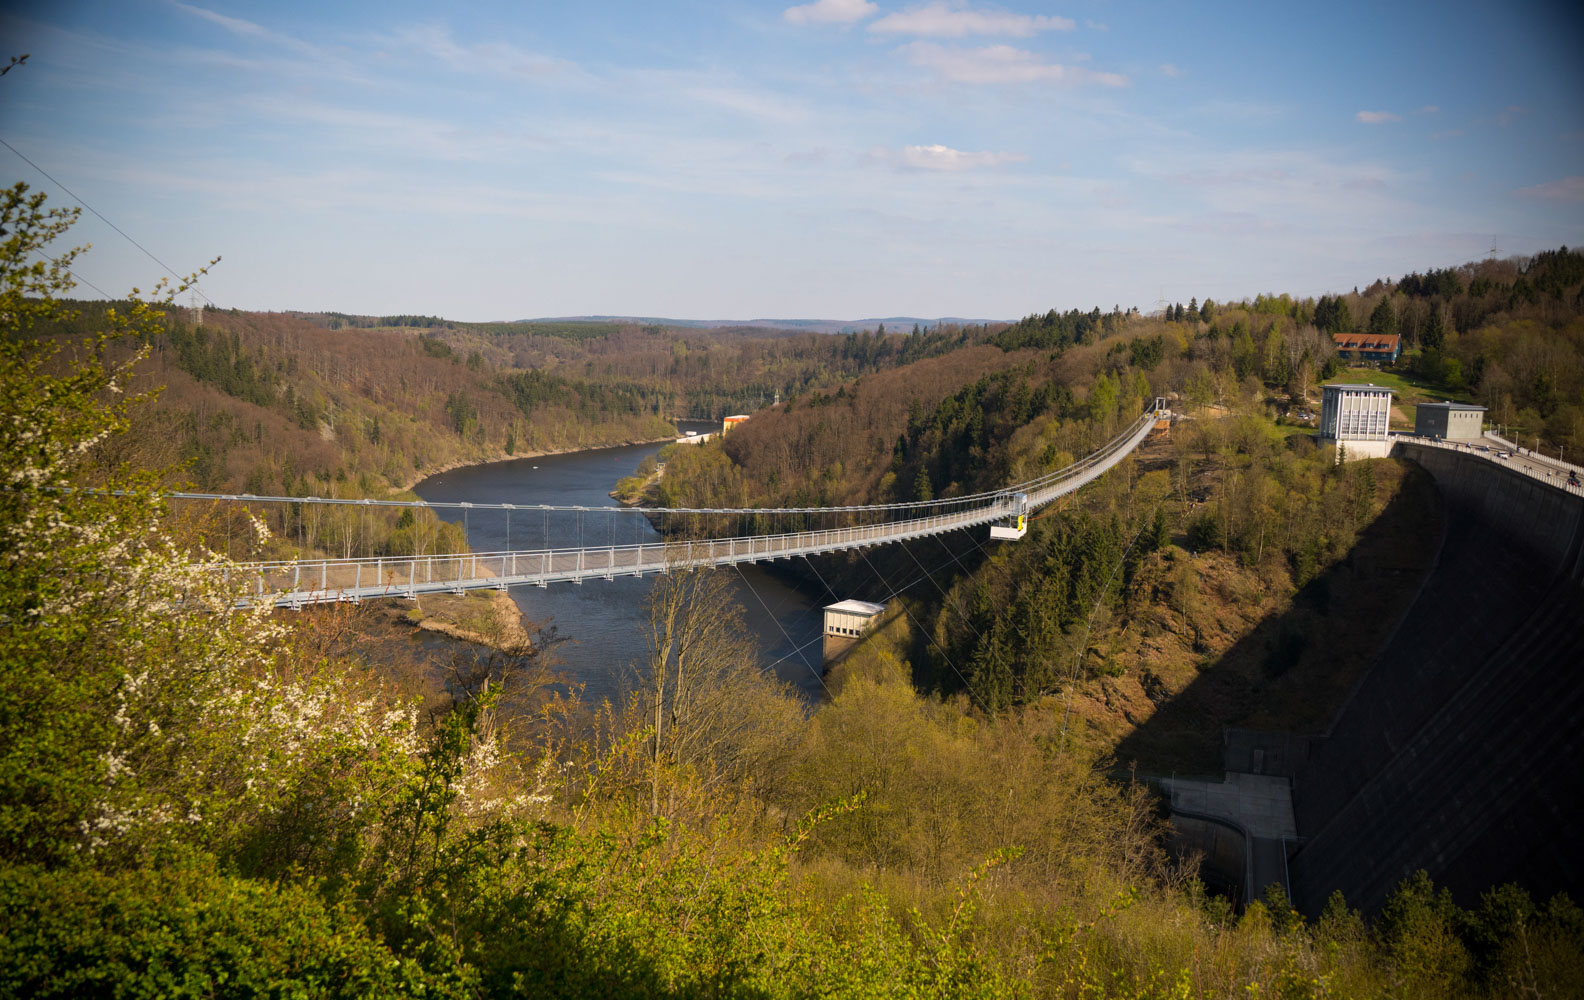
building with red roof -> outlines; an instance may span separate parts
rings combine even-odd
[[[1397,360],[1401,352],[1401,339],[1399,335],[1347,333],[1333,333],[1332,337],[1337,351],[1346,358],[1391,364]]]

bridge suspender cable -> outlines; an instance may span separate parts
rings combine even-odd
[[[832,694],[825,684],[821,671],[814,669],[802,652],[808,643],[798,647],[778,619],[770,610],[746,576],[739,565],[733,564],[734,568],[749,591],[753,594],[765,613],[776,625],[789,645],[795,646],[794,651],[802,661],[807,669],[813,674],[828,698],[833,698]]]
[[[819,507],[669,508],[568,505],[531,505],[458,501],[418,501],[216,493],[176,491],[161,494],[156,498],[254,503],[353,505],[406,508],[497,510],[538,509],[547,512],[579,512],[600,511],[638,515],[656,514],[717,515],[792,515],[890,512],[929,511],[985,504],[1005,499],[1018,492],[1033,494],[1080,475],[1122,451],[1131,450],[1131,443],[1157,416],[1157,410],[1148,410],[1098,451],[1066,467],[1023,482],[998,489],[940,499],[879,504]],[[130,495],[129,491],[84,489],[86,493],[114,496]],[[1032,506],[1041,506],[1045,501],[1031,501]]]
[[[981,708],[984,708],[983,700],[977,697],[971,686],[964,675],[959,671],[946,653],[944,649],[941,649],[941,653],[953,670],[957,675],[964,685],[964,689],[971,699],[979,702]],[[915,580],[900,589],[892,589],[888,581],[876,570],[872,563],[870,563],[870,568],[880,580],[883,586],[890,590],[890,594],[886,599],[887,602],[899,596],[919,581]],[[805,554],[804,558],[809,567],[815,574],[824,588],[833,598],[838,596],[825,580],[811,560]],[[934,639],[922,627],[907,608],[904,603],[902,606],[904,612],[920,631],[934,643]],[[860,548],[859,553],[864,559],[867,564],[867,557]],[[936,647],[940,649],[939,644],[936,642]],[[919,568],[923,570],[921,563]],[[925,574],[927,577],[928,573],[926,570]]]
[[[989,707],[978,695],[962,672],[958,669],[948,653],[934,637],[932,633],[925,629],[904,602],[901,606],[904,612],[920,633],[925,635],[940,653],[954,673],[958,676],[971,700],[977,702],[982,710],[989,712]],[[860,548],[859,555],[885,587],[891,590],[890,596],[885,599],[889,601],[899,596],[907,587],[901,590],[891,589],[891,585]]]
[[[371,506],[461,508],[464,529],[470,529],[473,510],[503,510],[509,525],[516,509],[540,509],[545,524],[544,549],[392,555],[217,564],[214,570],[249,580],[248,593],[238,601],[239,607],[262,602],[295,608],[310,603],[476,589],[656,573],[680,558],[701,565],[726,565],[867,547],[995,523],[1068,494],[1105,473],[1143,440],[1161,411],[1157,408],[1145,414],[1096,452],[1064,468],[1010,488],[936,501],[821,508],[591,508],[579,505],[478,504],[462,501],[434,504],[418,502],[185,494],[190,499],[241,502],[276,502],[296,506],[300,546],[308,541],[303,515],[315,503],[359,504],[365,534]],[[739,530],[769,523],[785,530],[776,534],[737,535],[616,545],[614,519],[619,513],[652,518],[657,512],[669,524],[676,513],[696,529],[701,516],[726,515]],[[551,548],[551,511],[571,513],[573,547]],[[609,516],[606,544],[585,548],[588,512],[598,510]],[[808,522],[812,514],[849,515],[841,526],[823,527]],[[756,524],[742,525],[745,516]]]
[[[1142,533],[1145,523],[1141,517],[1140,526],[1127,546],[1119,557],[1105,585],[1096,597],[1096,602],[1086,625],[1083,640],[1079,643],[1072,674],[1068,682],[1061,732],[1064,737],[1067,733],[1071,706],[1072,694],[1077,682],[1078,675],[1095,619],[1117,573],[1125,562],[1128,554]]]
[[[913,552],[904,543],[899,547],[909,555],[941,595],[942,599],[949,604],[962,620],[965,625],[982,641],[984,637],[973,624],[971,620],[962,610],[959,604],[935,581],[931,572],[926,570]],[[949,548],[947,553],[951,555]]]

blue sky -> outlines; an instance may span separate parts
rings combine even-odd
[[[599,313],[697,318],[932,316],[1012,318],[1036,311],[1286,291],[1310,295],[1485,255],[1494,239],[1504,255],[1584,242],[1584,19],[1567,4],[978,3],[847,0],[783,3],[273,3],[56,0],[12,5],[0,18],[5,55],[30,52],[29,63],[0,80],[0,136],[169,264],[184,271],[222,255],[203,289],[225,307],[435,314],[474,320]],[[94,244],[77,273],[108,292],[150,286],[160,269],[97,219],[86,215],[73,237]],[[10,175],[70,201],[24,162],[0,147]]]

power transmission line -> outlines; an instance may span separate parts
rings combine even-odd
[[[126,233],[46,171],[0,137],[0,143],[58,187],[70,197],[134,246],[161,267],[179,282],[185,280],[176,270],[161,260],[145,247]],[[194,284],[193,289],[212,307],[216,304]]]
[[[75,281],[85,285],[97,292],[107,300],[114,300],[111,296],[86,279],[78,275],[70,268],[63,265],[56,259],[41,249],[34,247],[33,251],[52,263],[63,268],[70,277]]]

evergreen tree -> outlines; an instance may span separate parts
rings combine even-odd
[[[1382,299],[1372,312],[1368,322],[1368,333],[1378,335],[1395,335],[1398,331],[1397,317],[1389,296]]]
[[[1316,304],[1313,319],[1314,326],[1327,333],[1339,333],[1352,332],[1356,329],[1351,310],[1346,301],[1340,296],[1333,297],[1325,294]]]
[[[1163,507],[1157,507],[1154,514],[1151,527],[1148,536],[1148,546],[1151,551],[1165,548],[1170,542],[1170,531],[1167,516]]]
[[[1424,328],[1420,336],[1421,345],[1426,349],[1439,351],[1444,345],[1446,332],[1441,307],[1437,304],[1433,304],[1431,308]]]
[[[982,636],[969,665],[972,692],[987,711],[995,712],[1012,705],[1014,689],[1014,669],[1012,652],[1005,638],[1005,627],[998,621],[989,633]]]

